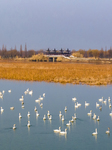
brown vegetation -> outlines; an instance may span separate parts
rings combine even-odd
[[[0,62],[0,78],[3,79],[26,80],[24,81],[42,81],[53,82],[68,83],[79,84],[98,85],[104,85],[111,84],[112,82],[112,64],[98,64],[100,65],[92,64],[84,64],[66,63],[51,63],[43,62],[45,63],[39,62],[40,63],[34,62],[17,62],[19,61],[15,62],[7,61],[5,62]]]

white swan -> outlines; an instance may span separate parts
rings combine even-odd
[[[64,110],[67,111],[67,107],[66,105]]]
[[[78,108],[79,107],[75,102],[75,108]]]
[[[62,117],[62,121],[64,121],[64,114]]]
[[[25,95],[28,94],[29,90],[29,87],[25,92],[24,90]]]
[[[19,101],[23,101],[24,100],[24,96],[22,94],[22,96],[19,100]]]
[[[82,106],[80,105],[82,104],[77,102],[77,106]]]
[[[20,106],[23,108],[24,108],[24,105]]]
[[[99,115],[97,118],[97,121],[100,121]]]
[[[108,115],[112,116],[112,110],[111,113]]]
[[[42,100],[43,100],[43,97],[40,96],[39,99]]]
[[[111,107],[111,103],[109,103],[109,107]]]
[[[101,110],[102,110],[102,105],[98,108]]]
[[[27,126],[28,127],[32,126],[31,125],[29,120]]]
[[[35,105],[34,111],[37,111],[37,107]]]
[[[50,115],[49,118],[49,120],[52,120],[52,115]]]
[[[71,124],[69,120],[69,123],[66,124],[66,126],[70,126]]]
[[[74,101],[76,101],[77,100],[75,96],[74,98],[71,99]]]
[[[93,119],[94,121],[96,118],[96,116],[94,112]]]
[[[5,92],[3,89],[2,93],[4,94]]]
[[[100,106],[96,101],[96,107],[99,107]]]
[[[112,101],[111,100],[109,96],[108,98],[108,102]]]
[[[37,110],[36,112],[36,116],[39,116],[39,114]]]
[[[73,123],[74,122],[73,115],[72,117],[73,118],[69,121]]]
[[[47,116],[50,116],[50,111],[48,111]]]
[[[27,116],[30,117],[30,113],[29,110]]]
[[[43,107],[43,103],[42,104],[41,102],[40,107]]]
[[[19,119],[22,118],[21,113],[19,113]]]
[[[10,107],[10,110],[14,110],[14,107]]]
[[[93,115],[92,114],[92,110],[91,109],[89,113],[86,114],[89,116]]]
[[[45,93],[43,93],[43,97],[45,97]]]
[[[99,99],[99,102],[103,102],[103,97]]]
[[[8,90],[9,93],[11,93],[11,90]]]
[[[0,98],[3,99],[3,95],[0,95]]]
[[[13,125],[13,130],[17,129],[16,128],[16,124]]]
[[[66,127],[65,131],[61,131],[60,134],[63,135],[67,134],[67,129]]]
[[[107,129],[106,134],[110,134],[110,128],[108,126],[108,131]]]
[[[89,106],[90,104],[85,101],[85,106]]]
[[[40,99],[36,99],[35,102],[38,102],[36,103],[40,102]]]
[[[1,106],[1,112],[5,111],[4,110]]]
[[[22,101],[21,103],[23,106],[24,102],[24,101]]]
[[[61,127],[58,128],[60,129],[54,129],[53,131],[57,133],[61,132]]]
[[[32,95],[33,94],[33,90],[31,90],[30,92],[29,90],[29,95]]]
[[[75,121],[77,119],[76,114],[75,112],[73,118]]]
[[[107,99],[106,98],[103,102],[105,105],[107,103]]]
[[[60,118],[62,115],[60,110],[59,115]]]
[[[46,115],[44,115],[43,120],[46,120]]]
[[[97,135],[98,134],[97,129],[96,127],[95,132],[92,133],[92,135]]]

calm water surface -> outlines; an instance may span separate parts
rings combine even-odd
[[[112,86],[103,86],[99,87],[95,86],[77,85],[67,84],[65,85],[52,83],[38,82],[28,82],[16,81],[0,80],[0,91],[5,90],[4,94],[3,99],[0,99],[0,107],[4,107],[4,112],[0,114],[0,149],[10,150],[14,149],[19,150],[25,149],[29,150],[33,149],[44,150],[72,150],[74,149],[79,150],[83,149],[84,150],[97,150],[101,149],[103,150],[107,149],[110,150],[112,147],[112,137],[111,132],[110,136],[104,133],[110,126],[110,132],[112,131],[112,119],[109,115],[111,108],[110,109],[107,102],[106,106],[97,100],[103,96],[105,100],[109,97],[112,98]],[[87,114],[90,110],[98,116],[100,116],[100,120],[99,122],[90,118]],[[60,125],[63,132],[67,127],[67,135],[62,136],[62,135],[54,133],[53,130],[59,128]],[[43,92],[46,94],[44,98],[41,102],[43,103],[43,108],[40,107],[38,103],[34,101],[39,98],[40,94],[42,96]],[[72,123],[70,127],[65,126],[71,119],[75,112],[77,115],[77,120]],[[75,109],[74,105],[74,101],[72,101],[72,97],[76,97],[78,102],[81,103],[81,107]],[[48,109],[53,117],[51,121],[47,118],[44,122],[43,119],[44,114],[48,115],[47,114]],[[23,94],[24,96],[24,104],[25,108],[23,110],[21,107],[21,103],[19,100]],[[24,91],[28,88],[33,91],[32,97],[30,94],[25,95]],[[63,123],[59,117],[59,112],[60,110],[66,119]],[[102,105],[102,111],[99,110],[99,108],[96,108],[96,101]],[[98,136],[92,136],[92,132],[94,132],[96,127],[98,130]],[[41,116],[37,117],[34,110],[35,105],[40,115]],[[28,119],[32,123],[30,128],[27,127]],[[91,104],[85,108],[85,100]],[[12,130],[13,124],[16,124],[17,130]],[[11,105],[15,107],[15,110],[10,110]],[[30,118],[26,117],[29,110],[30,112]],[[22,117],[19,121],[19,114],[20,112]],[[67,106],[67,112],[64,111],[65,106]],[[9,88],[13,92],[8,93]]]

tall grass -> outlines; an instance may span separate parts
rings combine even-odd
[[[79,84],[98,85],[104,85],[111,84],[112,82],[112,64],[101,64],[97,65],[93,64],[83,64],[65,63],[47,63],[38,62],[40,63],[32,62],[0,62],[0,78],[3,79],[26,80],[24,81],[42,81],[53,82],[68,83]]]

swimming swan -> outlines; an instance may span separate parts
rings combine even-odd
[[[37,110],[36,112],[36,116],[39,116],[39,114]]]
[[[9,93],[11,93],[11,90],[8,90]]]
[[[70,126],[71,124],[69,120],[69,123],[66,124],[66,126]]]
[[[30,113],[29,110],[27,116],[30,117]]]
[[[1,112],[5,111],[4,110],[1,106]]]
[[[75,108],[78,108],[79,107],[75,102]]]
[[[35,105],[34,111],[37,111],[37,107]]]
[[[47,116],[50,116],[50,111],[48,111]]]
[[[50,115],[49,120],[52,120],[52,115]]]
[[[44,115],[43,120],[46,120],[46,115]]]
[[[81,103],[78,103],[77,101],[77,105],[78,107],[81,106]]]
[[[76,114],[75,112],[73,118],[75,121],[77,119]]]
[[[91,109],[89,113],[86,114],[89,116],[93,115],[92,114],[92,110]]]
[[[111,103],[109,101],[109,107],[111,107]]]
[[[96,127],[95,132],[92,133],[92,135],[97,135],[98,134],[97,129]]]
[[[64,121],[64,114],[62,117],[62,121]]]
[[[74,98],[71,99],[74,101],[76,101],[77,100],[75,96]]]
[[[103,97],[99,99],[99,102],[103,102]]]
[[[110,134],[110,128],[108,126],[108,131],[107,129],[106,134]]]
[[[28,121],[27,127],[28,127],[32,126],[30,125],[30,121]]]
[[[98,115],[97,121],[100,121],[100,119]]]
[[[35,102],[37,102],[37,103],[41,101],[38,99],[36,99]]]
[[[108,98],[108,102],[112,101],[111,100],[109,96]]]
[[[89,106],[90,104],[85,101],[85,106]]]
[[[60,118],[62,115],[60,110],[59,115]]]
[[[14,110],[14,107],[10,107],[10,110]]]
[[[45,93],[43,93],[43,97],[45,97]]]
[[[67,129],[66,127],[65,131],[61,131],[60,134],[62,135],[67,134]]]
[[[96,107],[99,107],[100,106],[96,101]]]
[[[42,104],[41,102],[40,107],[43,107],[43,103]]]
[[[108,115],[112,116],[112,110],[111,113]]]
[[[67,111],[67,107],[66,105],[64,110]]]
[[[105,105],[107,103],[107,99],[106,98],[103,102]]]
[[[19,113],[19,118],[22,118],[21,113]]]
[[[96,118],[96,116],[94,112],[93,119],[94,121]]]
[[[13,125],[13,130],[17,129],[16,128],[16,124]]]
[[[29,95],[32,95],[33,93],[32,89],[30,92],[29,90]]]
[[[60,129],[54,129],[53,131],[57,133],[61,132],[61,127],[58,128]]]
[[[74,122],[73,115],[72,117],[73,118],[69,121],[73,123]]]

